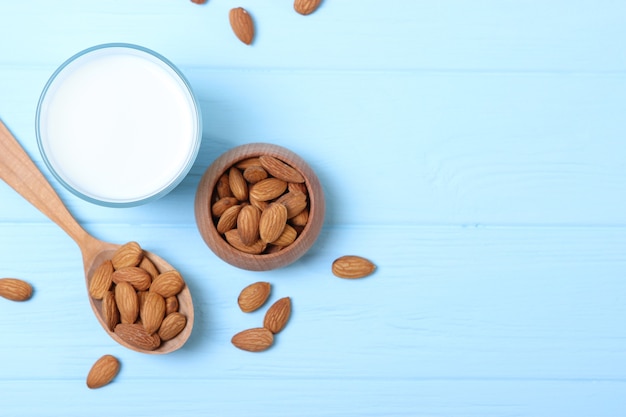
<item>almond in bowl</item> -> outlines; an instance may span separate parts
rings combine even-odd
[[[315,173],[303,159],[291,151],[281,146],[264,143],[253,143],[234,148],[218,157],[204,174],[199,184],[195,201],[195,216],[199,232],[210,249],[220,258],[230,264],[243,269],[259,271],[276,269],[293,263],[309,250],[319,235],[324,221],[325,205],[322,187]]]

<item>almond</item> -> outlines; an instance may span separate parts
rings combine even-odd
[[[137,319],[139,312],[139,303],[137,293],[130,283],[123,281],[115,286],[115,301],[120,315],[121,323],[130,324],[134,323]]]
[[[133,286],[137,290],[141,291],[146,290],[150,287],[152,280],[151,275],[145,270],[139,267],[124,267],[114,271],[111,276],[112,281],[116,284],[119,284],[121,282],[127,282]]]
[[[305,182],[304,177],[294,168],[282,161],[272,156],[267,155],[263,155],[259,157],[259,159],[262,165],[271,176],[290,183],[301,183]]]
[[[221,216],[216,226],[218,233],[223,234],[232,229],[236,227],[237,223],[238,216],[242,209],[242,205],[236,205],[227,209]]]
[[[243,312],[251,312],[256,310],[259,308],[265,303],[269,296],[271,291],[271,284],[268,282],[256,282],[249,285],[242,290],[238,298],[238,305]]]
[[[272,242],[272,246],[273,245],[280,247],[284,247],[288,246],[296,240],[298,234],[296,230],[291,226],[288,223],[281,234],[276,240]]]
[[[287,208],[287,217],[290,219],[296,216],[302,212],[307,206],[307,197],[305,194],[298,191],[285,193],[275,201],[282,204]]]
[[[252,166],[259,166],[260,168],[261,164],[260,161],[258,157],[251,157],[240,161],[235,164],[236,167],[240,169],[244,170]]]
[[[13,278],[0,278],[0,296],[13,301],[25,301],[29,299],[32,295],[32,286],[27,282],[19,279]]]
[[[306,195],[308,195],[308,191],[307,187],[305,183],[288,183],[288,188],[289,192],[300,192]]]
[[[91,389],[94,389],[102,387],[110,383],[119,372],[120,366],[118,359],[111,355],[104,355],[93,364],[88,374],[86,381],[87,386]]]
[[[118,308],[116,303],[115,296],[113,291],[107,291],[102,299],[102,313],[103,319],[107,327],[111,331],[113,331],[115,327],[120,321],[120,316]]]
[[[182,277],[178,271],[174,270],[170,270],[162,273],[155,279],[150,287],[150,292],[155,292],[159,294],[165,298],[176,295],[185,287],[185,283]]]
[[[153,334],[158,330],[165,316],[166,306],[165,299],[160,295],[155,292],[148,292],[145,297],[142,307],[140,310],[141,314],[141,321],[148,334]]]
[[[130,324],[120,323],[115,327],[114,332],[118,337],[130,345],[142,350],[152,351],[158,348],[161,344],[161,340],[158,334],[150,335],[141,324]]]
[[[291,312],[291,301],[289,297],[285,297],[276,301],[267,311],[264,318],[263,326],[275,334],[280,332],[286,325],[289,319]]]
[[[258,182],[264,179],[268,178],[268,173],[263,167],[259,166],[250,166],[243,171],[243,176],[248,183],[253,184]]]
[[[240,349],[252,352],[256,352],[263,351],[269,348],[273,343],[274,338],[272,332],[265,328],[254,328],[245,330],[234,335],[231,341],[233,345]]]
[[[295,226],[305,226],[308,222],[309,215],[309,211],[308,209],[304,209],[298,214],[290,219],[291,224]]]
[[[277,203],[271,203],[267,208],[267,209],[262,212],[259,223],[259,232],[261,240],[271,243],[280,237],[286,225],[287,217],[287,209],[283,204]]]
[[[179,302],[177,296],[170,296],[165,299],[166,307],[166,313],[165,311],[166,316],[174,312],[177,312],[179,308]]]
[[[268,178],[250,186],[250,199],[255,199],[259,201],[268,201],[277,198],[283,194],[287,188],[287,182],[284,181],[277,178]]]
[[[224,235],[228,243],[234,248],[242,252],[250,254],[258,254],[262,253],[265,249],[266,243],[260,239],[256,242],[251,245],[245,245],[241,240],[239,233],[237,229],[228,230]]]
[[[254,23],[249,13],[243,7],[238,7],[230,10],[229,15],[230,24],[233,31],[239,40],[248,45],[250,45],[254,38]]]
[[[259,240],[259,226],[261,211],[256,207],[251,205],[247,205],[241,209],[237,218],[236,225],[242,243],[249,246]]]
[[[294,10],[298,13],[304,15],[308,15],[314,12],[318,8],[321,3],[321,0],[295,0],[294,5]]]
[[[141,262],[140,261],[139,267],[146,271],[150,274],[152,280],[153,279],[160,274],[158,270],[154,264],[144,252],[144,255]]]
[[[225,211],[229,208],[238,204],[238,200],[234,197],[223,197],[216,202],[212,205],[211,210],[212,214],[216,217],[222,216]]]
[[[112,262],[109,259],[100,264],[95,271],[89,283],[89,288],[88,290],[91,297],[98,300],[103,298],[106,292],[108,292],[111,287],[112,283],[112,275],[114,271]]]
[[[139,265],[143,256],[143,250],[137,242],[132,241],[123,245],[117,249],[112,258],[112,263],[115,270],[125,267],[133,267]]]
[[[233,194],[229,184],[229,178],[228,174],[224,173],[224,174],[220,176],[216,185],[216,189],[218,197],[219,198],[229,197],[233,197]]]
[[[376,267],[372,262],[365,258],[358,256],[350,255],[346,255],[335,260],[332,265],[332,272],[336,277],[352,279],[365,277],[373,273]]]
[[[167,315],[163,320],[160,328],[158,334],[161,340],[164,341],[170,340],[177,336],[184,328],[186,325],[187,319],[182,313],[174,312]]]
[[[236,198],[240,201],[246,201],[248,198],[248,186],[246,181],[241,171],[235,167],[231,167],[229,171],[228,177],[231,190],[235,198]]]

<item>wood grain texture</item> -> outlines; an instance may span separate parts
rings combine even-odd
[[[325,1],[312,16],[297,15],[290,3],[240,4],[254,14],[257,32],[253,46],[242,45],[232,34],[228,22],[229,2],[211,1],[204,5],[148,0],[95,2],[35,0],[0,4],[0,114],[39,167],[43,167],[34,136],[35,109],[40,92],[55,68],[71,55],[87,47],[106,42],[130,42],[154,49],[178,65],[193,87],[203,111],[203,144],[191,173],[171,194],[145,206],[121,209],[104,208],[81,201],[52,182],[72,214],[89,233],[111,242],[135,240],[178,267],[194,295],[195,327],[185,347],[167,356],[142,355],[118,345],[101,329],[88,304],[78,247],[65,233],[0,182],[0,275],[25,279],[34,286],[33,298],[22,304],[0,299],[0,414],[10,416],[103,416],[240,415],[273,416],[471,416],[622,417],[625,411],[626,349],[626,198],[626,146],[624,53],[626,3],[615,1],[477,1],[419,2],[404,0]],[[209,250],[196,228],[193,208],[195,191],[205,169],[224,151],[251,142],[275,143],[294,151],[309,163],[325,189],[326,219],[318,240],[298,262],[275,271],[251,272],[228,265]],[[244,315],[236,301],[241,288],[258,280],[273,283],[269,304],[287,295],[292,301],[292,317],[272,348],[257,355],[237,350],[229,342],[238,331],[262,325],[264,309]],[[345,254],[363,255],[378,264],[374,275],[358,281],[339,280],[329,271],[333,260]],[[118,356],[123,367],[113,383],[92,393],[84,383],[90,365],[104,353]]]

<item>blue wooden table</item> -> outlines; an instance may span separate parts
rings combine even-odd
[[[72,240],[4,183],[0,184],[0,276],[24,278],[36,288],[32,299],[22,304],[0,299],[0,416],[481,416],[624,416],[626,412],[626,98],[626,3],[622,1],[400,0],[325,0],[318,11],[306,17],[294,13],[291,1],[212,0],[201,6],[186,0],[32,1],[2,1],[0,14],[0,115],[53,184],[71,211],[92,235],[115,243],[135,240],[180,268],[194,296],[197,323],[185,348],[166,356],[142,355],[117,345],[101,330],[88,305],[80,252]],[[136,208],[111,209],[81,201],[61,187],[45,169],[35,141],[34,118],[40,92],[56,67],[81,49],[107,42],[135,43],[154,50],[173,61],[188,78],[201,105],[204,125],[203,142],[194,168],[178,188],[162,199]],[[206,247],[194,225],[193,200],[200,176],[216,157],[234,146],[257,141],[275,143],[295,151],[315,169],[324,187],[328,210],[321,236],[309,253],[292,265],[272,272],[249,272],[225,264]],[[234,349],[229,340],[238,331],[261,324],[264,310],[244,315],[235,302],[241,288],[260,279],[273,283],[271,301],[290,295],[293,305],[292,319],[269,351],[255,354]],[[375,275],[356,281],[341,280],[330,273],[331,261],[344,254],[364,255],[379,265]],[[89,391],[84,382],[91,364],[105,353],[119,357],[123,367],[112,385]],[[229,27],[228,10],[241,5],[254,17],[258,35],[250,47],[238,41]]]

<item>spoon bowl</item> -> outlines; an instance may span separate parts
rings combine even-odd
[[[83,259],[85,278],[85,283],[87,287],[97,267],[106,260],[112,258],[119,245],[97,239],[85,231],[71,215],[53,188],[16,139],[0,119],[0,178],[49,218],[63,229],[79,246]],[[88,296],[92,308],[96,317],[103,328],[116,342],[132,350],[144,353],[155,354],[164,354],[172,352],[182,347],[190,336],[193,327],[194,315],[192,297],[186,284],[183,289],[178,295],[180,313],[186,316],[187,320],[185,328],[175,338],[163,342],[156,350],[145,350],[129,344],[108,328],[103,318],[101,301]],[[170,264],[155,254],[145,251],[146,256],[153,262],[159,272],[163,272],[174,269]]]

